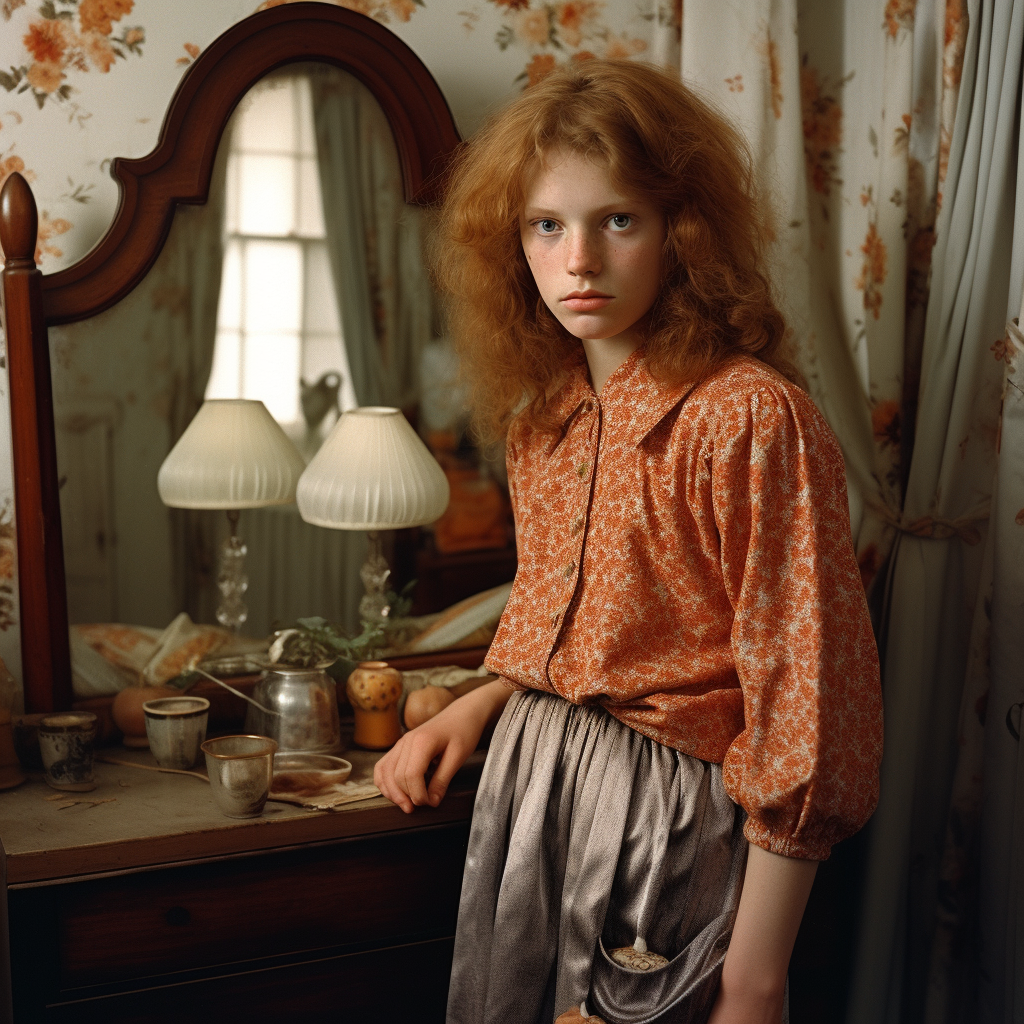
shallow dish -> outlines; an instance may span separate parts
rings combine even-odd
[[[307,797],[320,795],[346,781],[353,770],[351,763],[341,758],[323,754],[290,752],[276,754],[273,759],[272,798],[278,798],[282,796]]]

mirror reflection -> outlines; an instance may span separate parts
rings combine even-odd
[[[431,614],[513,578],[516,560],[500,458],[483,459],[463,436],[463,407],[455,382],[458,369],[439,331],[437,307],[423,260],[426,213],[404,202],[398,156],[386,118],[368,91],[352,77],[329,66],[293,65],[262,80],[239,105],[221,141],[208,203],[178,208],[168,240],[144,282],[116,306],[91,320],[52,329],[55,410],[70,623],[137,625],[156,635],[183,611],[196,623],[213,623],[217,599],[217,552],[229,526],[224,513],[166,508],[155,488],[160,465],[206,399],[259,399],[309,462],[342,413],[359,405],[397,406],[404,411],[446,469],[453,492],[453,504],[436,530],[385,536],[396,589],[416,577],[411,612]],[[356,632],[366,534],[310,526],[290,504],[242,511],[237,530],[247,549],[247,616],[242,632],[256,638],[301,617],[320,616]],[[487,625],[475,616],[465,638],[449,627],[443,642],[487,641]]]

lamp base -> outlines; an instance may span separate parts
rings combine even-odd
[[[247,551],[246,545],[237,535],[237,526],[240,513],[236,510],[229,510],[227,514],[230,525],[230,536],[221,544],[217,580],[217,584],[221,597],[216,613],[217,622],[236,633],[248,617],[248,609],[243,597],[248,587],[248,578],[244,570],[244,562]]]
[[[382,628],[388,623],[391,609],[387,596],[387,582],[390,576],[390,568],[383,554],[380,536],[377,531],[371,531],[367,534],[369,547],[367,558],[360,570],[360,577],[364,585],[365,591],[359,605],[360,620]]]

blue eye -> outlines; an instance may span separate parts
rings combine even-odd
[[[629,215],[623,214],[612,215],[609,222],[616,229],[622,230],[631,226],[632,219]]]
[[[542,219],[535,224],[541,234],[549,234],[555,232],[558,228],[558,224],[554,220],[548,219]]]

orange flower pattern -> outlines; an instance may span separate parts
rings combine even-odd
[[[417,8],[425,6],[423,0],[330,0],[337,6],[344,7],[372,18],[383,24],[390,24],[392,19],[402,22],[408,22]],[[265,0],[255,10],[260,11],[290,3],[301,2],[303,0]]]
[[[895,400],[882,400],[873,405],[871,414],[873,433],[876,443],[881,447],[891,446],[898,451],[900,443],[900,403]]]
[[[122,27],[119,35],[114,34],[115,24],[132,11],[135,0],[63,0],[59,11],[51,1],[38,8],[39,16],[30,23],[22,41],[32,62],[0,73],[0,86],[9,92],[30,91],[41,109],[50,98],[62,102],[70,97],[73,89],[67,80],[67,71],[87,72],[92,69],[107,74],[118,58],[124,59],[128,52],[141,56],[145,33],[142,27]]]
[[[869,225],[865,240],[860,249],[864,256],[862,268],[854,283],[856,288],[862,291],[864,308],[872,314],[876,320],[880,318],[882,304],[882,295],[881,288],[886,278],[887,270],[887,250],[884,242],[878,232],[876,222],[872,221]]]
[[[914,22],[916,0],[888,0],[884,14],[884,23],[887,34],[895,39],[901,29],[912,29]]]
[[[191,64],[198,56],[200,52],[200,47],[195,44],[186,42],[182,45],[185,51],[185,55],[177,58],[176,64],[186,66]]]
[[[752,357],[737,357],[698,386],[657,383],[635,352],[595,396],[582,365],[575,367],[548,406],[562,426],[558,437],[531,431],[520,418],[509,431],[507,458],[519,553],[519,572],[485,663],[514,687],[547,690],[575,703],[598,703],[634,730],[695,757],[722,764],[727,793],[748,812],[747,839],[779,854],[824,859],[833,844],[863,826],[875,805],[881,744],[881,712],[878,659],[850,533],[842,455],[829,428],[804,392]]]
[[[60,248],[53,244],[52,239],[69,231],[73,226],[71,222],[64,218],[50,218],[45,211],[40,213],[35,258],[37,264],[41,262],[45,256],[51,256],[58,259],[63,256],[63,252]]]
[[[83,32],[95,32],[101,35],[110,35],[113,29],[113,23],[120,20],[123,16],[131,12],[134,5],[134,0],[81,0],[79,8],[79,19]]]
[[[536,51],[515,80],[528,88],[546,77],[558,64],[556,53],[566,54],[571,59],[584,59],[598,55],[610,58],[630,58],[645,51],[648,47],[645,40],[622,34],[615,34],[600,22],[599,15],[604,5],[598,0],[564,0],[531,5],[530,0],[490,0],[502,13],[504,23],[495,34],[495,42],[502,52],[513,45]],[[588,49],[580,49],[586,42]]]
[[[800,74],[802,127],[805,159],[811,186],[822,195],[829,196],[832,186],[843,184],[839,178],[837,157],[842,139],[842,108],[835,96],[828,93],[815,68],[808,64],[805,58]]]

